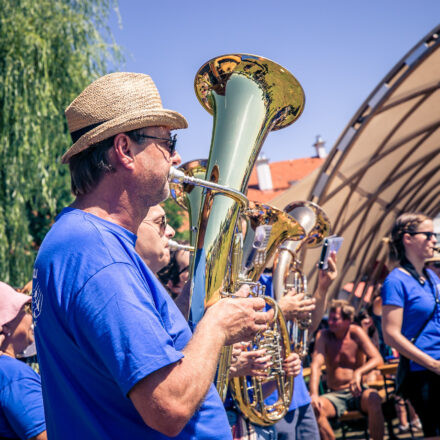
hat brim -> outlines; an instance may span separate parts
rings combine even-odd
[[[163,126],[172,129],[181,129],[189,127],[186,120],[179,112],[165,109],[157,110],[159,109],[152,110],[138,111],[104,122],[98,126],[87,132],[76,141],[61,158],[62,163],[67,164],[71,157],[93,145],[119,133],[125,132],[138,129],[145,127],[158,126]]]

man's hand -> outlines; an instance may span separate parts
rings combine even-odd
[[[322,406],[321,400],[320,400],[318,395],[314,394],[312,394],[310,395],[311,399],[311,404],[314,409],[318,412],[319,412],[323,409]]]
[[[349,384],[349,388],[353,396],[356,397],[360,396],[362,392],[362,376],[356,369],[353,373],[353,375],[352,379]]]
[[[262,349],[250,351],[243,349],[237,359],[231,363],[230,373],[230,377],[253,376],[258,376],[263,377],[267,375],[267,369],[271,364],[271,356],[266,354],[266,349]],[[235,348],[239,344],[234,344]]]
[[[245,298],[240,297],[236,298],[225,298],[218,301],[213,305],[208,308],[203,319],[212,321],[212,325],[216,325],[220,333],[224,338],[224,345],[231,345],[237,342],[251,340],[255,336],[257,332],[266,330],[268,321],[270,320],[271,313],[262,311],[265,306],[265,301],[261,298]],[[238,296],[246,296],[249,292],[249,286],[243,285],[236,294]]]
[[[295,377],[299,375],[301,371],[301,360],[298,354],[296,353],[290,353],[290,355],[284,360],[283,364],[283,368],[287,375]]]
[[[328,266],[327,270],[319,270],[318,277],[318,289],[325,291],[329,288],[330,284],[336,279],[338,274],[337,272],[337,268],[336,264],[337,260],[336,256],[336,252],[332,251],[330,254],[328,261]]]
[[[278,301],[278,304],[281,309],[286,320],[292,320],[296,318],[299,314],[308,313],[312,312],[316,307],[314,298],[305,298],[305,293],[298,293],[293,289],[292,289]]]
[[[435,374],[440,375],[440,361],[438,360],[434,360],[433,364],[433,368],[431,368],[429,369],[435,373]]]

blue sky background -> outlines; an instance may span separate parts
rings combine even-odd
[[[367,1],[345,0],[274,1],[224,0],[219,2],[163,0],[119,0],[119,7],[122,29],[113,15],[111,25],[116,41],[122,47],[127,61],[122,70],[149,73],[158,87],[165,107],[180,111],[188,120],[190,128],[178,132],[178,149],[184,161],[208,156],[212,127],[212,117],[198,103],[193,90],[194,76],[200,66],[213,57],[228,53],[251,53],[269,58],[291,71],[301,83],[306,95],[305,111],[294,124],[282,130],[269,134],[263,147],[266,156],[275,161],[314,155],[313,143],[317,134],[323,135],[328,152],[354,114],[376,86],[406,53],[440,22],[440,0],[371,0]]]

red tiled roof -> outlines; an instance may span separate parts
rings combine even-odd
[[[317,157],[310,157],[308,158],[295,159],[286,161],[274,162],[269,164],[271,172],[273,186],[273,190],[267,191],[262,191],[258,189],[258,182],[256,170],[253,170],[249,181],[247,197],[252,201],[267,202],[273,199],[289,188],[293,182],[301,180],[321,165],[325,160]]]

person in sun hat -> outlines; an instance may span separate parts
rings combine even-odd
[[[0,282],[0,438],[12,438],[46,440],[47,436],[40,378],[29,366],[14,358],[33,342],[32,317],[27,308],[31,300],[30,296],[18,292],[4,282]]]
[[[151,208],[169,196],[168,175],[171,167],[180,164],[180,157],[175,150],[176,137],[171,135],[171,130],[186,128],[186,120],[179,112],[163,109],[158,91],[149,75],[119,72],[107,75],[93,82],[69,105],[65,112],[73,143],[61,160],[69,165],[74,202],[60,213],[41,245],[34,267],[33,280],[33,308],[36,340],[42,377],[48,436],[65,440],[82,438],[117,439],[162,439],[172,437],[183,439],[228,439],[231,435],[223,405],[212,383],[220,350],[225,345],[253,337],[257,331],[265,329],[268,316],[265,312],[255,313],[264,308],[264,300],[257,298],[222,299],[208,309],[193,334],[180,311],[135,250],[136,230]],[[245,295],[250,289],[242,286],[240,295]]]

